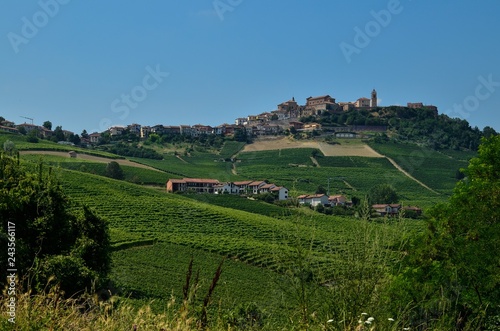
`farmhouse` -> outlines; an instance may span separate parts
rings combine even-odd
[[[373,206],[372,204],[372,209],[380,216],[397,216],[401,208],[401,204],[374,204]]]
[[[173,193],[174,192],[182,192],[193,191],[199,193],[214,193],[214,186],[218,185],[220,181],[213,179],[207,179],[187,178],[182,179],[171,179],[167,182],[166,186],[167,192]]]
[[[324,194],[316,194],[312,195],[301,195],[297,197],[299,204],[308,204],[314,207],[315,207],[320,204],[324,205],[328,204],[328,196]]]
[[[8,132],[13,133],[19,133],[19,130],[15,128],[6,126],[0,126],[0,131]]]
[[[341,195],[333,195],[335,196],[330,196],[328,199],[328,203],[332,206],[345,206],[347,202],[347,198]]]

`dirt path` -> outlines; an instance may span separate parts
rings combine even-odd
[[[75,160],[79,159],[84,160],[102,163],[108,163],[115,160],[118,164],[128,166],[152,170],[163,173],[163,171],[154,168],[146,165],[141,164],[125,159],[113,159],[101,157],[85,154],[77,154],[77,158]],[[36,150],[38,151],[25,150],[27,151],[20,151],[21,156],[22,155],[30,154],[35,155],[47,155],[58,156],[62,157],[69,158],[68,152],[50,151],[42,151]]]
[[[397,169],[409,178],[416,182],[423,187],[434,193],[438,195],[440,195],[440,193],[434,190],[423,183],[414,177],[402,168],[392,159],[386,156],[386,159]]]

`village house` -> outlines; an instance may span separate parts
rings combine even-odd
[[[239,192],[235,184],[231,182],[224,182],[226,183],[222,183],[214,185],[214,194],[236,194]]]
[[[91,143],[96,144],[100,142],[101,138],[101,134],[96,132],[95,132],[91,134],[89,134],[89,139]]]
[[[0,122],[0,126],[8,127],[13,128],[15,128],[15,123],[7,120],[5,120]]]
[[[372,204],[372,209],[380,216],[395,216],[399,214],[401,208],[401,204],[374,204],[373,206]]]
[[[14,133],[19,133],[19,130],[15,128],[7,126],[0,126],[0,131]]]
[[[180,134],[188,136],[192,136],[193,135],[193,131],[191,127],[192,126],[186,125],[181,125],[179,126],[180,130]]]
[[[276,186],[270,189],[271,194],[272,193],[275,194],[280,201],[287,200],[289,197],[289,193],[287,188],[280,186]]]
[[[248,184],[248,188],[252,194],[258,194],[261,192],[259,191],[261,187],[267,184],[265,181],[254,181]]]
[[[25,133],[30,133],[32,131],[36,131],[38,135],[39,130],[40,132],[40,127],[36,125],[32,124],[25,123],[17,125],[17,128],[18,130],[22,128],[27,132]]]
[[[345,206],[347,203],[347,198],[341,195],[334,195],[329,197],[328,198],[328,202],[330,206]]]
[[[128,129],[130,133],[134,134],[140,137],[141,135],[141,125],[139,124],[134,123],[129,125],[128,124],[127,129]]]
[[[181,179],[171,179],[167,182],[166,187],[167,192],[171,193],[180,192],[185,192],[208,193],[214,193],[214,186],[220,184],[218,180],[214,179],[209,179],[187,178]]]
[[[292,127],[297,130],[300,130],[304,128],[304,123],[296,121],[291,121],[290,120],[289,125],[291,129]]]
[[[54,131],[48,129],[42,126],[39,129],[39,134],[45,139],[47,139],[53,136],[54,135]]]
[[[367,97],[364,97],[360,98],[354,103],[356,109],[357,108],[369,108],[370,106],[370,99],[366,98]]]
[[[149,126],[141,126],[140,138],[142,139],[146,139],[148,138],[150,133],[152,132],[152,128]]]
[[[126,128],[121,126],[113,126],[108,129],[110,136],[115,136],[122,135]]]
[[[335,111],[340,107],[336,104],[335,99],[329,95],[324,96],[312,97],[312,96],[306,99],[306,103],[305,108],[302,115],[306,116],[313,115],[318,115],[325,111]]]
[[[314,207],[315,207],[320,204],[324,205],[328,204],[328,196],[324,194],[316,194],[312,195],[301,195],[297,197],[299,204],[308,204]]]
[[[278,107],[277,112],[283,114],[281,119],[296,118],[299,116],[301,108],[297,103],[293,97],[292,99],[282,103],[277,106]]]

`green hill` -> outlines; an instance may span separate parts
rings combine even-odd
[[[329,177],[331,193],[343,193],[349,196],[363,197],[370,188],[379,183],[391,183],[407,203],[427,207],[446,199],[456,181],[456,170],[464,166],[472,153],[453,151],[433,151],[409,144],[373,143],[371,147],[395,161],[400,167],[437,192],[430,191],[400,171],[387,158],[341,157],[327,157],[313,149],[290,149],[256,152],[240,152],[235,163],[226,159],[241,150],[242,144],[230,145],[219,154],[195,150],[184,156],[165,155],[164,160],[134,159],[134,161],[149,165],[164,172],[124,166],[125,182],[103,177],[106,164],[60,156],[44,156],[44,161],[54,166],[56,175],[73,202],[88,204],[99,215],[108,220],[111,230],[113,266],[111,276],[114,291],[137,305],[150,302],[155,311],[161,312],[174,295],[180,303],[189,260],[194,257],[194,269],[200,269],[198,307],[209,286],[212,275],[220,261],[225,258],[222,278],[216,289],[210,314],[214,318],[228,318],[239,312],[235,307],[255,305],[268,330],[288,328],[300,320],[301,307],[306,304],[315,314],[313,321],[317,326],[333,316],[370,309],[370,313],[384,316],[382,299],[373,292],[373,288],[383,287],[390,267],[399,259],[398,248],[416,231],[421,231],[422,222],[409,220],[381,220],[369,223],[356,218],[329,216],[313,212],[307,208],[290,209],[234,196],[190,195],[168,194],[161,190],[137,185],[132,182],[163,185],[168,179],[185,176],[216,178],[220,180],[251,179],[265,179],[290,188],[292,194],[312,193],[320,186],[327,187]],[[22,159],[32,165],[39,160],[39,156],[23,155]],[[357,320],[357,316],[352,315],[345,318]],[[59,146],[48,144],[52,149]]]

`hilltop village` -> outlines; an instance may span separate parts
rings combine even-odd
[[[255,115],[249,115],[245,117],[236,118],[233,124],[224,123],[215,127],[203,124],[187,125],[168,125],[160,124],[149,126],[134,123],[127,126],[113,126],[102,132],[94,132],[89,134],[85,131],[80,135],[58,127],[54,130],[46,125],[33,125],[33,119],[27,118],[32,122],[19,124],[6,120],[0,121],[0,131],[28,134],[30,133],[41,138],[54,140],[56,135],[58,141],[67,141],[78,145],[99,144],[104,136],[116,137],[126,134],[131,134],[143,139],[147,139],[151,133],[161,134],[176,134],[197,137],[204,135],[220,135],[229,136],[234,135],[239,131],[250,137],[284,134],[287,130],[308,132],[319,131],[323,128],[320,124],[313,122],[302,123],[300,118],[315,117],[325,113],[334,114],[340,114],[355,110],[372,110],[378,107],[377,91],[373,89],[370,98],[362,97],[353,102],[337,102],[335,98],[328,95],[308,97],[305,104],[301,105],[293,98],[277,105],[277,109]],[[386,126],[358,126],[351,126],[337,127],[332,129],[340,137],[353,137],[351,132],[369,131],[386,131]],[[407,103],[407,108],[432,110],[437,114],[437,106],[415,103]],[[347,134],[341,132],[349,132],[351,136]]]

